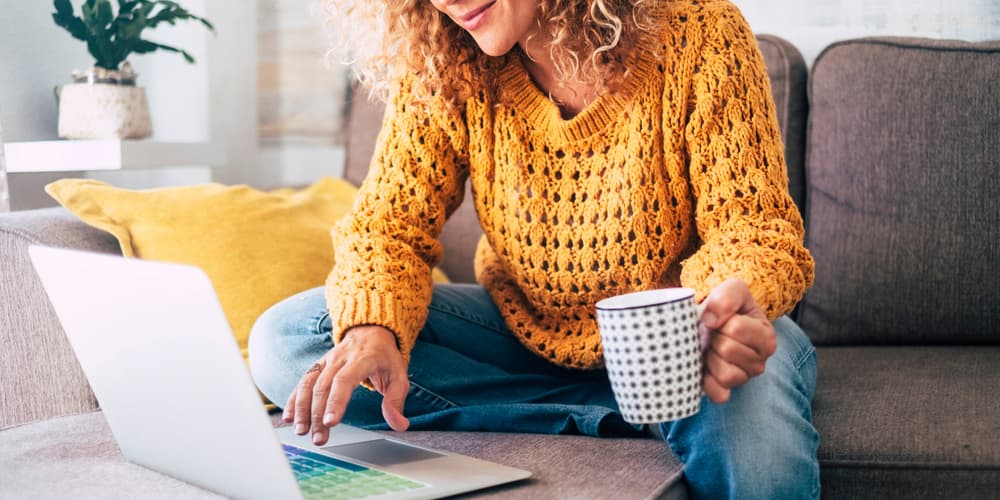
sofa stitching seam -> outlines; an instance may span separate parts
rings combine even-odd
[[[821,466],[825,468],[847,468],[851,469],[862,468],[870,469],[874,468],[898,470],[933,470],[937,469],[948,470],[1000,471],[1000,464],[963,464],[955,462],[927,463],[905,463],[876,460],[830,460],[820,459]]]

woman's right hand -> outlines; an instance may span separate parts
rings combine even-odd
[[[396,431],[405,431],[410,423],[403,415],[403,408],[409,385],[405,361],[397,346],[396,339],[392,332],[384,327],[369,325],[350,328],[342,340],[310,368],[302,377],[286,403],[282,419],[287,423],[295,422],[295,433],[305,435],[312,429],[314,444],[321,445],[327,442],[330,429],[342,420],[353,391],[359,384],[367,379],[383,397],[382,410],[385,421]]]

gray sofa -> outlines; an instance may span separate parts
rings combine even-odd
[[[1000,498],[1000,142],[1000,44],[884,38],[843,41],[826,48],[809,72],[795,48],[779,38],[763,35],[758,38],[766,60],[785,142],[791,192],[806,217],[808,246],[817,260],[815,284],[797,308],[796,319],[819,347],[819,381],[812,414],[821,437],[822,492],[826,498]],[[103,498],[210,498],[211,494],[123,461],[25,255],[27,244],[38,243],[115,253],[118,246],[110,236],[82,224],[61,208],[0,215],[0,498],[98,497]],[[405,435],[411,441],[495,460],[536,472],[532,480],[475,495],[521,498],[686,498],[681,466],[663,443],[650,439],[595,439],[582,437],[476,433],[416,432]],[[471,281],[471,251],[479,231],[468,205],[445,228],[445,270],[456,280]],[[380,110],[354,98],[350,115],[347,178],[357,181],[364,176]]]

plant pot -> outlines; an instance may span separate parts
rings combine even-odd
[[[102,70],[95,68],[85,73],[74,73],[74,83],[56,88],[59,104],[58,137],[65,139],[140,139],[153,135],[148,103],[144,89],[135,85],[135,76],[129,68],[123,68],[122,72]]]

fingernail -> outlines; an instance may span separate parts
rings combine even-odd
[[[317,432],[313,434],[313,443],[315,444],[319,444],[322,438],[322,434],[319,432]]]
[[[301,424],[297,424],[295,432],[300,435],[304,435],[307,431],[308,430],[308,426],[303,423],[299,423]]]
[[[331,412],[329,412],[324,415],[323,420],[324,425],[331,426],[334,420],[334,414]]]

